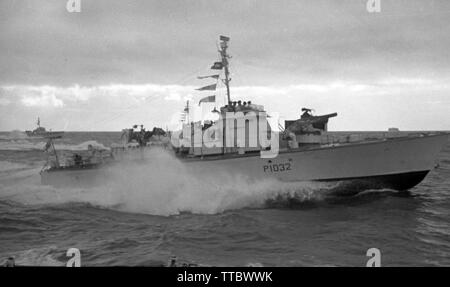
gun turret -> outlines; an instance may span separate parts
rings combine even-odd
[[[336,117],[337,113],[328,114],[319,116],[313,116],[309,114],[307,116],[303,116],[299,119],[294,121],[285,121],[285,128],[286,132],[290,132],[298,134],[299,133],[319,133],[322,131],[326,131],[326,127],[329,118]],[[303,108],[302,111],[304,110],[306,114],[307,113],[312,110],[310,109]]]

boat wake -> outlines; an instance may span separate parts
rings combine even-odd
[[[55,246],[47,246],[49,247],[44,247],[26,250],[14,253],[14,257],[16,266],[65,266],[65,262],[67,260],[66,258],[64,262],[57,257],[61,257],[61,254],[65,254]]]
[[[19,151],[30,151],[37,150],[42,151],[46,144],[46,140],[42,138],[33,139],[25,138],[0,138],[0,150]],[[89,140],[91,141],[86,141],[79,144],[67,144],[61,143],[55,144],[55,148],[59,150],[78,151],[87,150],[89,145],[99,150],[100,149],[106,150],[110,149],[98,142],[94,140]]]
[[[41,185],[37,169],[29,170],[26,177],[12,184],[0,184],[1,193],[0,200],[11,200],[26,204],[62,204],[72,202],[88,203],[95,206],[128,212],[167,216],[188,212],[198,214],[215,214],[230,210],[246,208],[263,208],[279,204],[320,200],[327,194],[328,186],[324,183],[303,182],[299,183],[284,183],[271,179],[259,181],[250,181],[244,177],[226,174],[212,170],[200,174],[188,169],[185,165],[170,154],[155,149],[146,154],[147,161],[126,161],[119,165],[112,166],[107,170],[108,178],[102,185],[90,188],[58,188]]]

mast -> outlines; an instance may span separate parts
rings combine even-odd
[[[190,120],[190,111],[189,100],[187,100],[186,108],[187,112],[187,121],[189,124]]]
[[[232,104],[231,103],[230,92],[229,83],[231,79],[229,77],[229,72],[228,59],[232,57],[227,54],[228,42],[231,38],[224,36],[220,36],[220,48],[219,52],[221,56],[222,62],[224,68],[225,78],[223,81],[226,86],[227,92],[228,105]]]
[[[59,160],[54,144],[52,140],[51,141],[51,137],[50,139],[51,143],[54,153],[56,161],[56,166],[59,168],[60,167]]]
[[[187,123],[189,123],[189,112],[190,114],[189,100],[187,100],[186,105],[184,111],[183,109],[185,116],[185,121],[186,119],[187,117]]]

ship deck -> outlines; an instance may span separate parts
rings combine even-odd
[[[431,134],[426,134],[414,135],[391,138],[376,139],[366,140],[358,142],[340,143],[325,144],[307,145],[301,145],[297,148],[279,148],[279,154],[295,153],[321,150],[328,149],[333,149],[346,148],[350,146],[354,147],[364,145],[374,145],[386,143],[387,141],[392,142],[407,141],[428,137],[450,136],[450,132],[438,132]],[[177,154],[176,156],[184,161],[192,162],[195,161],[210,161],[228,159],[251,157],[255,157],[260,156],[260,150],[251,150],[253,151],[248,151],[242,154],[236,153],[215,154],[195,155],[183,155]]]

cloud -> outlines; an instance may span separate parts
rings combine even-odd
[[[300,81],[364,80],[384,77],[388,74],[394,77],[426,77],[434,74],[450,76],[449,48],[450,19],[444,11],[450,11],[450,1],[409,1],[383,0],[382,13],[366,13],[366,0],[352,1],[315,1],[285,0],[282,5],[276,0],[257,1],[247,0],[233,2],[214,0],[180,1],[138,0],[130,2],[106,0],[84,1],[81,13],[68,13],[62,1],[5,0],[0,2],[0,51],[0,84],[15,84],[67,86],[77,84],[89,86],[108,85],[112,83],[144,84],[150,82],[160,84],[194,84],[195,76],[186,80],[186,76],[196,71],[208,72],[211,62],[217,58],[216,39],[221,32],[231,37],[230,47],[232,72],[238,71],[243,85],[296,84]]]
[[[9,99],[1,98],[0,99],[0,105],[2,106],[6,106],[12,103]]]
[[[382,129],[391,124],[401,128],[450,129],[448,93],[450,74],[450,30],[450,1],[382,0],[382,13],[366,13],[366,0],[348,1],[316,1],[286,0],[281,3],[275,0],[256,1],[252,0],[232,1],[210,0],[183,1],[136,0],[131,2],[115,0],[82,1],[82,13],[67,13],[64,1],[5,0],[0,2],[0,129],[28,129],[38,114],[54,129],[68,127],[74,130],[119,130],[132,124],[161,125],[171,122],[175,124],[186,100],[192,101],[194,107],[202,96],[193,90],[200,85],[196,75],[209,75],[211,63],[217,59],[216,41],[219,34],[231,36],[230,46],[233,99],[251,100],[290,118],[298,116],[298,110],[303,106],[316,108],[320,112],[336,111],[341,114],[329,127],[340,129]],[[224,104],[226,96],[223,89],[216,93],[219,104]]]
[[[54,94],[47,94],[43,95],[32,95],[22,96],[21,100],[20,101],[24,106],[29,107],[50,107],[59,108],[64,106],[64,104],[62,100],[57,98]]]
[[[51,124],[54,129],[68,127],[75,130],[117,130],[138,123],[149,125],[165,126],[171,115],[182,110],[187,99],[193,100],[194,87],[187,85],[169,85],[147,84],[138,85],[122,84],[112,84],[110,85],[88,86],[75,85],[66,87],[62,86],[38,85],[16,85],[0,86],[0,106],[9,106],[8,111],[0,113],[0,129],[26,129],[29,122],[38,115],[46,122]],[[21,117],[17,118],[18,113]]]
[[[243,86],[232,87],[232,100],[242,100],[264,105],[269,113],[278,112],[284,119],[292,119],[298,117],[300,109],[304,107],[314,108],[319,113],[338,112],[340,116],[330,124],[330,128],[344,130],[383,130],[392,125],[404,129],[450,129],[450,104],[448,96],[450,86],[448,79],[408,78],[387,78],[376,81],[357,82],[353,81],[332,81],[319,84],[306,82],[295,85]],[[143,124],[149,127],[155,126],[175,128],[179,125],[180,114],[184,107],[186,99],[190,101],[191,109],[191,119],[198,120],[207,116],[210,106],[197,106],[198,100],[206,95],[201,92],[194,92],[195,87],[188,85],[162,85],[149,83],[140,85],[117,84],[94,86],[36,86],[28,85],[0,86],[0,130],[27,129],[38,115],[55,130],[69,127],[73,130],[118,130],[136,124]],[[226,104],[226,92],[222,85],[216,92],[216,107]]]

